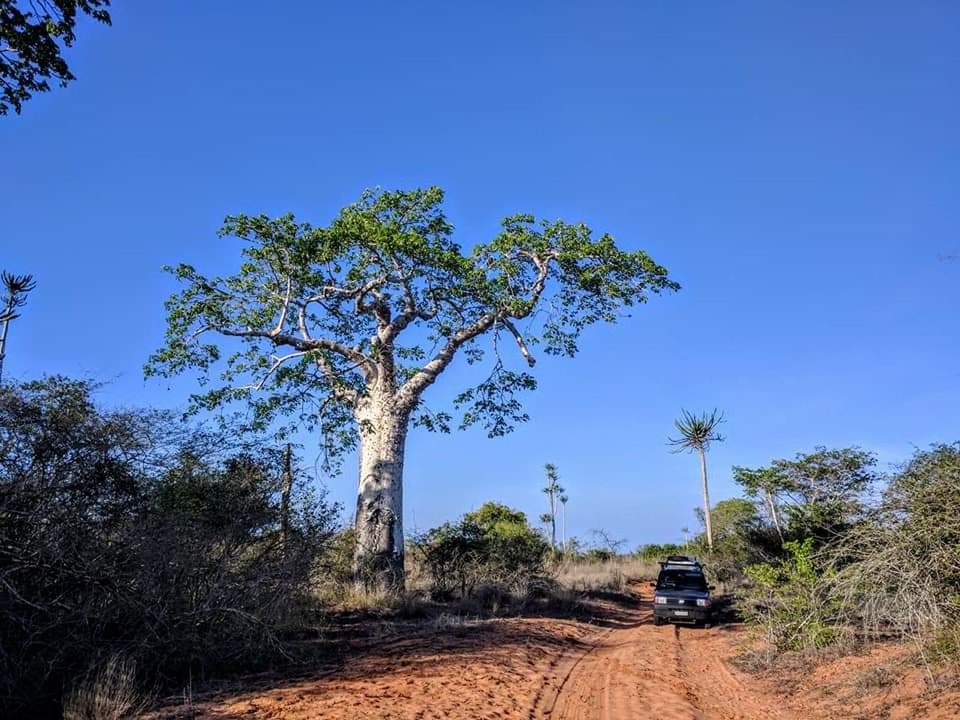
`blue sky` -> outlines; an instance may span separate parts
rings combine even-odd
[[[190,384],[142,380],[141,364],[163,339],[163,300],[175,287],[160,266],[186,260],[211,273],[234,267],[239,247],[214,235],[226,213],[291,212],[320,225],[367,187],[443,186],[461,245],[489,239],[503,215],[519,211],[586,222],[630,248],[643,247],[684,285],[681,293],[656,299],[619,326],[590,329],[577,360],[540,360],[540,388],[528,401],[532,421],[508,438],[489,441],[480,430],[445,437],[414,431],[408,446],[406,522],[423,529],[494,498],[536,515],[543,511],[542,463],[556,462],[568,491],[570,534],[602,528],[633,543],[678,539],[700,497],[696,459],[667,452],[666,439],[679,409],[723,408],[727,440],[710,453],[715,498],[735,495],[730,466],[761,464],[815,446],[857,444],[877,452],[884,466],[906,458],[914,446],[960,438],[960,259],[945,263],[940,256],[960,254],[960,9],[948,2],[437,3],[116,2],[113,29],[84,25],[71,57],[76,83],[28,102],[21,117],[0,118],[0,268],[36,274],[39,286],[11,333],[6,372],[19,379],[52,372],[111,380],[101,396],[105,404],[183,406]],[[432,390],[436,406],[476,376],[459,365]],[[343,476],[326,479],[333,496],[351,506],[355,480],[349,463]]]

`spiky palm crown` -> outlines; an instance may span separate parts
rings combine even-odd
[[[13,309],[24,306],[26,299],[26,294],[35,288],[36,284],[31,275],[14,275],[5,271],[0,274],[0,281],[6,289],[7,293],[6,301],[0,311],[0,321],[15,319],[17,316]]]
[[[24,295],[34,289],[36,284],[31,275],[16,275],[3,271],[0,275],[0,280],[6,288],[9,295],[18,297]]]
[[[668,438],[669,444],[676,448],[674,452],[688,452],[706,450],[712,442],[720,442],[724,439],[717,429],[724,421],[723,413],[715,409],[709,413],[695,414],[685,410],[681,410],[681,416],[674,421],[675,426],[680,436],[676,438]]]

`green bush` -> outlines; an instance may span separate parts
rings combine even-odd
[[[774,564],[762,563],[748,566],[745,571],[751,585],[740,593],[741,609],[747,619],[764,629],[767,639],[779,650],[804,650],[828,646],[838,641],[842,636],[837,623],[837,602],[826,590],[823,577],[815,567],[812,556],[814,540],[809,538],[801,542],[791,541],[783,546],[789,554],[787,558]]]
[[[549,544],[537,531],[530,527],[524,514],[497,503],[487,503],[476,511],[466,514],[458,523],[448,523],[429,531],[413,543],[430,577],[432,596],[437,599],[467,598],[481,593],[490,594],[493,587],[518,595],[527,595],[532,587],[546,580],[545,566],[550,550]]]

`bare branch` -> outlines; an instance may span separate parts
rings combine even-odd
[[[318,350],[326,350],[340,355],[375,373],[375,366],[372,360],[362,353],[339,342],[324,338],[301,338],[285,333],[274,334],[273,330],[268,331],[249,329],[241,330],[226,328],[217,328],[218,332],[228,337],[261,338],[270,340],[277,345],[285,345],[301,351]]]
[[[243,386],[239,389],[246,390],[253,390],[258,391],[262,389],[267,381],[280,366],[289,360],[307,355],[310,351],[300,351],[281,356],[275,357],[274,362],[263,377],[256,383]]]
[[[276,336],[281,333],[286,322],[286,319],[291,301],[292,282],[292,278],[288,276],[287,281],[287,290],[283,302],[280,317],[277,324],[271,334],[272,336]]]
[[[534,367],[536,363],[536,359],[532,355],[526,345],[522,336],[510,320],[504,317],[501,322],[513,336],[518,346],[520,352],[530,367]]]

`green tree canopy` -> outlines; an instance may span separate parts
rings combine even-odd
[[[800,539],[809,535],[824,540],[854,519],[863,508],[864,492],[879,478],[873,468],[877,461],[872,454],[859,448],[832,449],[818,447],[811,453],[800,453],[790,460],[784,459],[776,460],[768,466],[755,469],[733,467],[734,478],[745,490],[749,496],[754,497],[769,493],[783,505],[788,519],[790,531]]]
[[[502,355],[506,345],[514,344],[529,368],[535,364],[534,347],[552,355],[575,356],[581,331],[595,322],[615,322],[626,308],[646,301],[649,294],[679,288],[644,251],[621,251],[608,234],[595,237],[587,225],[535,220],[530,214],[507,217],[495,239],[466,253],[451,239],[452,227],[442,211],[443,192],[437,187],[411,191],[368,191],[325,227],[316,227],[287,215],[277,218],[241,215],[228,217],[219,234],[243,241],[243,261],[237,274],[209,278],[187,263],[169,269],[185,286],[167,301],[167,345],[150,358],[146,374],[169,376],[191,368],[199,369],[206,389],[192,397],[191,409],[215,409],[240,399],[250,403],[252,424],[258,429],[286,415],[298,426],[317,427],[324,433],[331,458],[355,444],[349,409],[373,389],[391,389],[408,409],[415,410],[414,422],[431,430],[450,431],[453,418],[448,412],[429,412],[420,402],[421,395],[460,352],[469,363],[478,363],[491,349],[495,357],[480,383],[456,396],[460,429],[480,423],[491,436],[503,435],[526,418],[516,392],[537,387],[533,375],[511,368]],[[484,333],[492,336],[491,346],[483,349],[476,342]],[[237,341],[224,353],[228,340]]]
[[[78,16],[84,14],[99,22],[110,25],[111,19],[108,9],[111,0],[0,0],[0,115],[7,115],[11,109],[19,114],[23,104],[35,93],[49,91],[51,79],[63,87],[75,78],[62,54],[63,48],[72,46],[75,40],[75,29]]]

